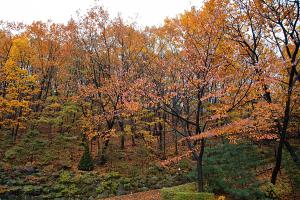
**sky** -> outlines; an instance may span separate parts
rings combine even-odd
[[[60,23],[66,23],[73,15],[75,18],[77,10],[85,11],[91,6],[95,4],[95,0],[0,0],[0,20],[9,21],[14,21],[28,23],[39,20],[46,21],[50,18],[53,22]],[[139,24],[144,26],[161,25],[166,17],[173,17],[182,12],[188,9],[192,6],[200,7],[202,0],[98,0],[96,4],[103,5],[113,18],[119,13],[128,21],[134,20]]]

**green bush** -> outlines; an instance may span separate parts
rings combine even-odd
[[[89,171],[93,170],[93,161],[89,152],[89,150],[87,146],[86,145],[84,146],[85,150],[82,156],[78,166],[78,169],[84,171]]]
[[[161,194],[162,200],[187,200],[185,199],[194,200],[214,200],[214,194],[212,193],[198,193],[197,191],[197,187],[196,183],[188,183],[190,184],[186,184],[169,188],[165,188],[161,189]]]
[[[24,148],[17,146],[16,146],[12,148],[7,150],[4,155],[4,159],[7,160],[11,160],[16,158],[20,153],[21,152],[25,149]]]
[[[71,172],[67,171],[62,171],[59,176],[59,183],[63,183],[68,184],[66,183],[71,183],[73,182],[72,177],[72,176]]]
[[[136,186],[131,178],[122,177],[120,180],[120,183],[123,185],[124,189],[128,191],[132,189]]]
[[[74,197],[74,195],[76,195],[79,191],[79,190],[75,184],[71,184],[69,185],[64,187],[59,193],[60,194],[64,197]]]
[[[76,182],[77,182],[83,185],[90,185],[94,184],[98,181],[100,181],[100,178],[102,178],[97,175],[93,174],[89,172],[88,172],[86,173],[85,173],[81,175],[75,177]]]
[[[119,184],[118,182],[111,180],[106,180],[102,182],[101,182],[100,186],[97,188],[96,189],[97,192],[101,194],[102,193],[107,192],[109,194],[114,194],[114,196],[117,192],[117,191]]]
[[[120,176],[119,172],[115,172],[113,171],[109,173],[105,176],[105,179],[109,180],[110,179],[117,179],[121,178],[121,174]]]

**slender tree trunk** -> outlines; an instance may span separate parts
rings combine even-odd
[[[121,120],[120,118],[119,123],[121,134],[120,143],[120,147],[122,150],[125,149],[125,136],[124,127],[124,123],[122,119]]]
[[[176,130],[178,122],[178,117],[177,117],[174,115],[173,114],[171,118],[172,120],[172,126],[173,130],[171,131],[173,131],[175,148],[175,155],[178,155],[178,134]],[[178,97],[174,97],[172,103],[172,107],[173,107],[172,109],[178,114],[180,113],[180,109],[178,103],[179,98]]]
[[[125,148],[125,137],[124,133],[122,133],[121,138],[121,143],[120,147],[123,151]]]
[[[281,138],[276,152],[276,163],[272,173],[271,182],[273,184],[275,184],[277,179],[277,177],[281,167],[282,155],[282,151],[283,143],[284,143],[282,139]]]
[[[16,140],[19,128],[19,123],[17,123],[16,128],[15,126],[12,130],[12,141],[15,145],[16,141]]]
[[[45,93],[44,100],[46,100],[48,96],[49,91],[51,86],[52,78],[53,70],[54,70],[53,66],[48,70],[50,70],[48,76],[47,85],[46,83]]]
[[[201,139],[200,144],[200,151],[198,157],[197,163],[198,173],[198,192],[202,192],[204,191],[203,168],[203,159],[205,144],[205,140],[203,139]],[[196,111],[196,134],[201,134],[202,131],[200,127],[200,115],[202,115],[203,114],[202,103],[201,99],[203,95],[204,91],[204,87],[201,87],[198,92],[197,113]]]
[[[172,117],[173,125],[173,132],[174,138],[175,142],[174,140],[175,144],[174,142],[175,146],[175,155],[178,155],[179,151],[178,153],[178,134],[176,130],[178,121],[177,122],[177,118],[176,120],[174,116]]]
[[[178,147],[178,136],[176,130],[174,131],[175,139],[175,155],[178,155],[179,154]]]
[[[198,192],[203,192],[204,190],[204,185],[203,168],[203,158],[205,145],[205,141],[203,138],[201,141],[201,145],[200,150],[197,161],[197,175],[198,181],[197,179],[198,187]]]
[[[109,142],[108,138],[107,140],[105,140],[102,150],[100,158],[100,164],[102,165],[106,163],[107,161],[106,155]]]
[[[164,114],[163,119],[164,119],[163,132],[163,159],[166,159],[166,122],[167,118],[166,114]]]
[[[132,133],[131,138],[132,146],[136,146],[135,140],[136,132],[136,126],[133,119],[132,121],[131,119],[131,129]]]
[[[162,151],[163,149],[163,127],[160,121],[157,126],[157,133],[159,136],[159,151]]]
[[[276,162],[275,166],[273,170],[271,179],[271,183],[275,184],[278,174],[279,170],[280,171],[282,156],[282,149],[286,138],[286,134],[290,117],[290,110],[291,100],[293,88],[294,77],[296,69],[296,66],[294,65],[293,64],[289,78],[289,81],[287,99],[285,105],[283,125],[281,126],[278,121],[278,127],[280,138],[278,149],[277,151]]]
[[[107,155],[107,150],[110,140],[110,135],[109,137],[105,137],[105,140],[103,145],[101,154],[100,159],[100,164],[105,164],[107,162],[106,153]],[[107,127],[109,131],[113,128],[115,120],[114,122],[114,119],[111,120],[107,120]],[[111,133],[106,133],[109,134]]]

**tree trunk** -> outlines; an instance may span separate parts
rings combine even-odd
[[[109,141],[109,139],[108,139],[106,140],[105,140],[102,150],[100,158],[100,164],[102,165],[106,163],[107,161],[106,153],[108,152],[106,152],[108,147]]]
[[[280,171],[282,156],[282,149],[286,138],[286,134],[289,122],[290,116],[290,109],[293,86],[293,82],[295,73],[295,67],[293,64],[289,80],[289,84],[287,98],[285,105],[284,116],[283,124],[282,127],[278,121],[278,129],[280,137],[280,140],[277,152],[276,158],[276,162],[275,167],[272,173],[271,182],[271,183],[275,184],[276,182],[277,176],[279,171]]]
[[[280,170],[282,158],[282,151],[283,143],[284,143],[282,139],[281,138],[276,152],[276,163],[272,173],[271,182],[271,183],[275,185],[277,178],[278,174]]]
[[[120,147],[123,151],[125,148],[125,137],[124,133],[122,133],[121,138],[121,143]]]
[[[132,133],[131,138],[132,146],[136,146],[135,140],[136,132],[136,126],[133,119],[132,121],[131,119],[131,129]]]
[[[174,130],[175,138],[175,155],[178,155],[179,154],[178,149],[178,136],[176,130]]]
[[[163,127],[160,121],[157,126],[157,133],[159,136],[159,150],[162,151],[163,149]]]
[[[166,159],[166,122],[167,118],[166,120],[166,114],[165,113],[163,118],[164,118],[163,133],[163,159]]]
[[[121,134],[120,143],[120,147],[122,150],[125,149],[125,136],[124,127],[124,123],[122,119],[121,120],[120,118],[119,123]]]
[[[204,153],[205,141],[203,138],[201,141],[201,145],[199,155],[197,161],[197,175],[198,181],[197,179],[198,188],[198,192],[202,192],[204,191],[204,187],[203,170],[203,157]]]
[[[103,145],[101,154],[100,159],[100,164],[102,164],[102,165],[106,163],[107,161],[107,156],[106,158],[107,154],[106,156],[108,146],[110,141],[110,135],[107,136],[109,137],[105,137],[105,140]],[[107,127],[109,131],[113,128],[115,120],[114,122],[114,118],[113,120],[109,120],[105,121],[107,122]],[[107,134],[110,134],[108,131]]]
[[[17,122],[16,128],[15,126],[12,130],[12,141],[15,145],[16,141],[16,140],[19,128],[19,124]]]

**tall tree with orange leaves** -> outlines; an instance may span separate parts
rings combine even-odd
[[[299,34],[299,1],[235,1],[230,5],[231,21],[232,39],[240,44],[246,56],[245,58],[249,61],[251,68],[256,77],[257,89],[265,99],[265,102],[258,101],[257,107],[261,106],[258,116],[266,116],[258,118],[261,123],[270,127],[275,127],[278,133],[279,143],[276,153],[276,163],[272,174],[271,181],[274,185],[281,165],[283,145],[286,146],[294,160],[299,162],[299,158],[287,140],[290,117],[293,112],[292,106],[295,95],[294,89],[299,79],[298,71],[299,63],[299,49],[300,45]],[[270,115],[265,115],[266,109]]]
[[[215,1],[207,1],[201,10],[193,9],[182,14],[179,18],[171,20],[167,20],[165,25],[158,33],[160,37],[158,35],[157,61],[153,63],[153,68],[152,72],[158,73],[149,77],[153,85],[154,97],[153,101],[166,113],[176,118],[182,122],[183,127],[176,130],[185,140],[195,160],[197,160],[198,184],[198,191],[204,191],[203,168],[203,159],[206,135],[202,135],[205,130],[214,126],[210,119],[214,113],[210,111],[210,106],[218,102],[223,90],[220,86],[227,77],[221,77],[223,71],[229,64],[226,59],[224,51],[229,47],[225,42],[225,37],[226,14],[220,5]],[[174,101],[179,107],[174,106]]]

